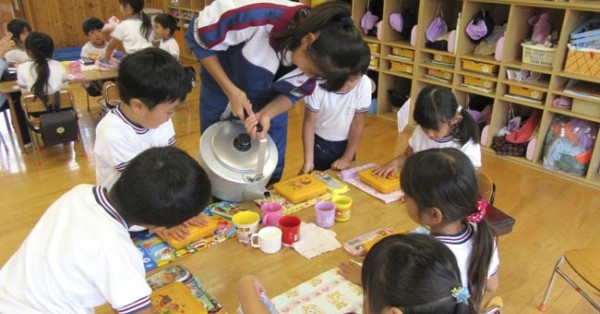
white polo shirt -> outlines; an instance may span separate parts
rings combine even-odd
[[[97,46],[92,43],[92,42],[88,41],[82,48],[80,55],[81,58],[90,58],[91,55],[94,54],[98,57],[102,57],[104,54],[108,43],[106,42],[101,46]]]
[[[422,129],[421,126],[417,126],[411,136],[408,144],[412,149],[414,153],[429,149],[450,147],[459,149],[468,156],[476,169],[480,168],[482,164],[481,159],[481,149],[479,143],[474,142],[472,139],[463,145],[456,141],[454,137],[449,136],[438,140],[434,140],[428,137]]]
[[[13,64],[20,64],[30,60],[30,58],[25,49],[20,48],[16,48],[6,52],[4,57],[7,62]]]
[[[142,20],[138,19],[127,19],[120,22],[115,28],[111,36],[116,39],[122,42],[124,49],[127,54],[130,54],[148,47],[152,46],[149,40],[143,37],[141,32]],[[148,37],[152,39],[152,36]]]
[[[48,80],[47,94],[52,94],[64,88],[68,87],[65,68],[59,61],[50,59],[48,62],[50,73]],[[30,91],[38,76],[35,66],[34,61],[28,61],[19,65],[17,69],[17,82],[21,89],[25,91]]]
[[[349,130],[355,114],[368,112],[371,102],[371,92],[372,88],[370,79],[367,75],[363,75],[359,83],[351,90],[345,93],[329,92],[319,86],[316,87],[314,92],[310,96],[305,97],[306,109],[317,113],[315,124],[315,134],[324,139],[330,141],[343,141],[348,139]]]
[[[468,287],[468,269],[471,253],[473,249],[473,236],[476,228],[471,224],[467,224],[467,228],[461,233],[454,235],[434,235],[438,240],[446,245],[454,254],[456,258],[458,266],[460,270],[462,283],[464,287]],[[489,266],[488,271],[487,278],[490,278],[498,272],[499,264],[499,260],[497,246],[495,246]]]
[[[168,39],[160,41],[159,48],[166,51],[179,61],[179,55],[180,53],[179,46],[176,40],[172,37]]]
[[[145,280],[145,274],[142,257],[130,238],[125,221],[107,201],[104,189],[90,185],[78,185],[63,195],[50,206],[33,229],[21,246],[0,271],[0,312],[13,314],[24,313],[93,313],[95,307],[107,302],[120,313],[131,313],[150,306],[149,296],[151,291]]]
[[[96,166],[96,184],[110,189],[118,179],[130,160],[145,150],[152,147],[161,147],[170,146],[175,144],[175,133],[172,120],[169,120],[155,129],[149,129],[141,127],[128,119],[118,107],[109,112],[99,123],[96,128],[96,139],[94,149],[94,155]]]

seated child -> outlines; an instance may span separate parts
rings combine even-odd
[[[25,42],[27,37],[32,31],[31,26],[25,21],[21,19],[12,19],[7,25],[7,32],[12,33],[12,39],[15,43],[15,48],[9,51],[5,55],[5,60],[10,64],[18,65],[27,61],[31,59],[30,58],[25,47]]]
[[[376,174],[386,177],[402,168],[408,157],[414,153],[433,148],[453,147],[461,150],[469,157],[473,166],[477,169],[481,167],[481,149],[479,143],[480,138],[478,125],[469,113],[458,104],[456,98],[450,89],[443,87],[432,85],[423,89],[419,94],[415,103],[413,118],[418,125],[413,132],[409,140],[408,147],[402,155],[396,157],[381,167],[375,170]]]
[[[146,282],[142,256],[129,237],[128,226],[138,224],[155,231],[177,225],[196,215],[208,204],[210,197],[210,183],[206,174],[196,160],[180,149],[172,147],[159,147],[146,150],[133,159],[110,191],[102,187],[85,184],[77,185],[54,202],[46,211],[18,250],[0,270],[0,308],[3,313],[93,313],[94,308],[108,302],[117,313],[154,313],[149,300],[151,290]]]
[[[96,127],[96,139],[94,149],[94,155],[96,166],[96,181],[98,185],[109,188],[114,184],[131,159],[147,148],[161,146],[170,146],[175,144],[175,132],[171,118],[179,105],[186,97],[190,89],[186,74],[179,62],[166,52],[157,48],[150,47],[125,57],[118,70],[118,89],[122,101],[120,105],[106,114]],[[184,237],[186,233],[179,233],[180,238]],[[181,232],[185,232],[185,228],[181,228]],[[197,223],[204,223],[203,219]]]
[[[94,61],[99,57],[103,56],[108,43],[104,40],[104,35],[102,31],[104,24],[99,18],[91,17],[84,20],[82,26],[82,30],[89,40],[82,48],[80,56],[82,60],[89,60]],[[92,81],[84,84],[84,87],[90,96],[95,97],[102,95],[102,87],[105,81]]]
[[[45,102],[47,101],[49,95],[53,94],[68,86],[66,78],[66,72],[64,66],[58,61],[52,59],[54,51],[54,43],[51,37],[45,33],[37,32],[32,32],[27,37],[25,44],[28,54],[32,59],[19,65],[17,69],[17,82],[23,92],[32,92],[38,98]]]
[[[179,60],[179,46],[177,42],[173,36],[177,27],[177,21],[172,15],[168,14],[160,14],[155,17],[153,27],[154,32],[155,36],[160,39],[159,48],[164,50],[171,54],[175,59]]]
[[[462,285],[460,273],[455,258],[449,249],[431,236],[419,234],[397,234],[385,238],[375,244],[366,256],[362,269],[362,279],[364,291],[364,313],[395,313],[475,313],[476,304],[469,297],[468,289]],[[261,301],[260,294],[265,294],[265,289],[260,281],[254,276],[246,275],[239,280],[238,287],[238,295],[243,313],[264,314],[269,313]]]
[[[355,67],[356,71],[351,75],[343,87],[338,92],[329,92],[318,85],[313,93],[305,98],[305,112],[303,125],[304,163],[299,174],[309,173],[313,170],[324,170],[329,169],[342,170],[348,168],[353,160],[361,137],[364,125],[364,118],[371,104],[371,95],[374,89],[374,84],[366,74],[370,60],[370,51],[365,43],[365,49],[360,64]]]
[[[402,188],[405,193],[406,209],[412,220],[423,226],[428,226],[429,233],[449,248],[455,255],[461,275],[463,286],[468,287],[473,301],[478,306],[481,302],[485,291],[495,291],[499,285],[499,259],[495,236],[484,218],[487,210],[487,203],[480,198],[476,172],[468,157],[461,151],[455,148],[442,148],[425,150],[414,154],[407,159],[400,178]],[[341,266],[343,276],[355,282],[357,270],[353,264],[347,263]]]

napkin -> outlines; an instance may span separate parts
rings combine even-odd
[[[300,240],[293,244],[293,248],[301,255],[309,259],[319,255],[325,252],[332,251],[341,247],[341,243],[336,240],[336,233],[330,230],[325,229],[318,226],[313,223],[302,223],[300,229]]]

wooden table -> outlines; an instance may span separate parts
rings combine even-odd
[[[11,119],[12,122],[15,127],[17,135],[17,139],[22,152],[24,152],[24,145],[22,141],[22,132],[28,132],[28,130],[21,130],[19,125],[17,122],[17,117],[15,111],[15,106],[12,100],[11,94],[21,91],[19,87],[15,81],[4,81],[0,83],[0,93],[5,94],[8,100],[10,109]],[[69,83],[82,83],[94,81],[99,80],[104,80],[113,79],[117,77],[119,71],[101,71],[97,69],[93,69],[81,72],[84,74],[84,78],[79,80],[69,80]],[[89,108],[89,98],[88,100],[88,110]]]
[[[173,263],[183,265],[198,277],[207,290],[224,308],[229,313],[235,313],[239,304],[236,292],[236,285],[239,278],[245,274],[256,274],[264,284],[269,297],[274,297],[319,274],[337,266],[341,262],[351,258],[342,248],[318,256],[312,259],[306,259],[292,249],[284,247],[280,252],[270,255],[264,253],[257,249],[241,245],[235,237],[216,246],[189,256],[184,257]],[[395,230],[410,230],[418,226],[407,216],[404,203],[396,202],[386,204],[350,185],[351,190],[345,194],[353,198],[352,217],[348,222],[338,222],[330,229],[337,233],[337,240],[341,243],[363,233],[381,226],[389,227]],[[314,207],[310,207],[295,213],[305,222],[315,222]],[[258,210],[257,206],[253,204],[246,204],[249,209]]]

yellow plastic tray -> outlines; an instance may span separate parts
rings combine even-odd
[[[190,226],[189,225],[188,229],[190,233],[187,238],[181,241],[171,237],[167,239],[161,237],[164,241],[168,243],[174,248],[178,250],[193,242],[197,241],[208,236],[212,235],[217,228],[218,222],[214,219],[208,216],[202,215],[207,223],[204,227]]]
[[[150,297],[152,306],[157,314],[176,314],[183,313],[206,314],[208,313],[204,306],[201,302],[194,298],[189,288],[180,282],[173,282],[154,291],[153,291]]]
[[[288,200],[295,204],[299,203],[312,198],[316,196],[321,195],[327,192],[327,185],[318,179],[308,174],[304,174],[285,181],[276,183],[273,187],[277,192]]]
[[[366,169],[358,173],[359,177],[362,181],[375,189],[383,194],[387,194],[400,189],[400,183],[399,176],[400,175],[396,174],[390,177],[384,178],[373,174],[373,169]]]

